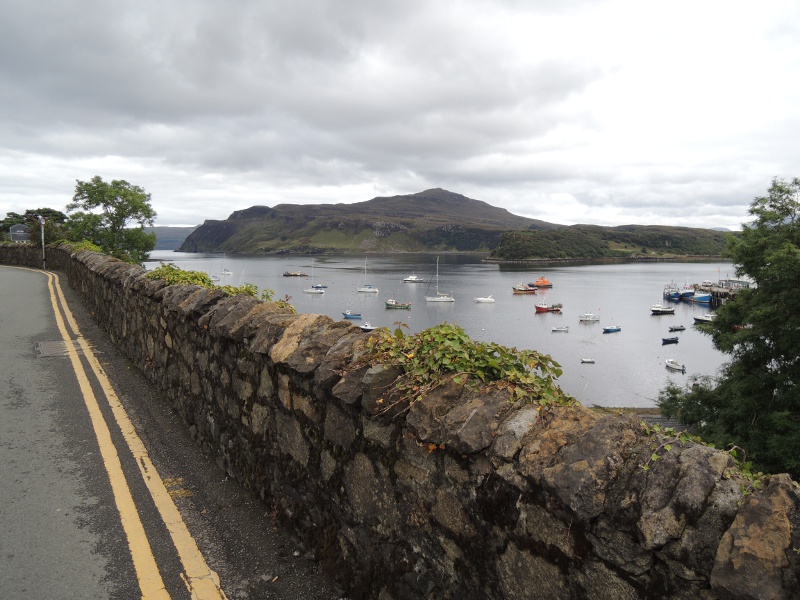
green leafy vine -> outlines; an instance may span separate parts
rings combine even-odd
[[[687,431],[677,431],[671,427],[662,427],[658,425],[651,425],[642,420],[641,425],[647,435],[651,436],[655,434],[659,435],[658,442],[654,441],[651,445],[652,453],[641,467],[645,471],[649,471],[652,465],[663,457],[666,452],[670,452],[674,444],[684,445],[688,443],[693,443],[715,448],[713,444],[706,443],[698,436],[691,434]],[[740,491],[745,496],[762,487],[763,481],[766,476],[763,472],[755,472],[751,461],[746,461],[746,455],[743,449],[735,445],[731,444],[727,450],[720,450],[731,456],[740,476],[746,481],[740,485]]]
[[[548,356],[531,350],[519,350],[494,343],[484,343],[473,340],[457,325],[444,323],[409,336],[401,329],[407,325],[399,323],[393,334],[386,328],[377,329],[371,336],[368,343],[370,364],[390,364],[402,368],[406,376],[401,388],[405,399],[413,399],[437,387],[445,376],[456,375],[456,382],[466,381],[474,385],[489,385],[510,391],[514,401],[536,403],[542,406],[553,403],[563,405],[575,404],[576,400],[565,393],[557,386],[556,380],[562,373],[560,366]]]
[[[206,273],[200,271],[179,269],[174,263],[163,263],[159,266],[147,273],[146,277],[151,280],[163,280],[169,285],[196,285],[211,289],[218,289],[228,296],[234,296],[243,294],[253,297],[259,297],[258,286],[248,283],[238,286],[226,285],[222,286],[216,285]],[[283,299],[275,301],[281,308],[288,308],[295,312],[294,308],[290,303],[291,298],[286,295]],[[261,290],[260,299],[264,301],[273,301],[274,291],[270,289]]]

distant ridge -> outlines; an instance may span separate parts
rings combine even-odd
[[[232,213],[226,221],[208,220],[187,237],[178,249],[187,252],[291,253],[416,252],[487,252],[498,246],[502,232],[513,230],[558,229],[559,225],[515,215],[504,209],[438,187],[413,194],[374,198],[370,200],[348,204],[335,204],[256,206]]]

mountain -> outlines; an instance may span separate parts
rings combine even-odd
[[[413,194],[377,198],[350,204],[301,205],[279,204],[274,207],[258,206],[235,212],[225,221],[207,220],[184,240],[177,250],[185,252],[205,252],[303,254],[327,253],[489,251],[498,246],[503,233],[510,230],[544,230],[562,227],[548,222],[518,216],[482,201],[437,188]]]

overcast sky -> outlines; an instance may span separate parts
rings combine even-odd
[[[740,1],[552,0],[233,0],[4,0],[0,14],[0,213],[45,207],[64,210],[79,179],[124,179],[150,192],[159,225],[197,224],[254,205],[354,202],[439,187],[527,216],[561,224],[661,224],[738,229],[753,198],[766,192],[772,178],[800,177],[800,4],[795,0]]]

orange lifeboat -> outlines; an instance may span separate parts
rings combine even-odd
[[[531,284],[537,287],[548,288],[553,287],[553,284],[543,276],[541,276],[541,277]]]

